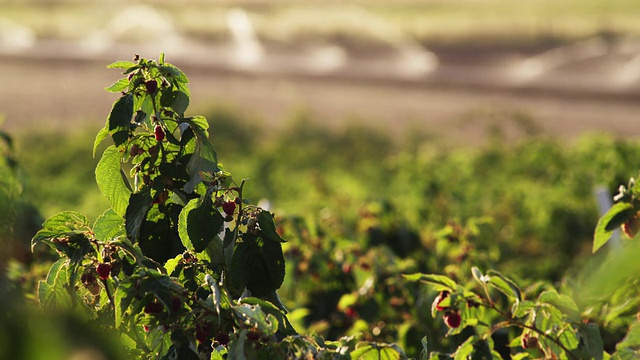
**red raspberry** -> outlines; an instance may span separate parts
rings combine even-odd
[[[229,201],[222,204],[222,208],[225,213],[230,216],[234,214],[236,207],[236,203],[233,201]]]
[[[182,301],[179,297],[175,296],[173,297],[172,298],[172,311],[174,312],[178,312],[182,307]]]
[[[209,337],[209,333],[211,329],[211,325],[207,323],[202,323],[204,324],[197,324],[196,327],[196,340],[201,343],[207,341]]]
[[[460,314],[456,312],[451,311],[444,314],[444,321],[446,325],[450,328],[454,328],[454,329],[459,327],[461,323],[461,318]]]
[[[230,339],[230,337],[228,333],[224,332],[221,332],[216,335],[215,339],[220,345],[225,346],[229,343]]]
[[[99,276],[102,280],[107,280],[109,277],[111,270],[111,265],[106,263],[101,263],[96,266],[96,270]]]
[[[538,338],[530,336],[530,334],[524,334],[521,338],[521,344],[524,349],[526,349],[537,348],[539,344]]]
[[[162,312],[163,308],[164,308],[162,304],[162,303],[154,301],[150,302],[145,305],[144,312],[148,314],[153,314]]]
[[[164,139],[165,135],[164,131],[161,125],[159,124],[157,124],[154,129],[154,131],[155,139],[159,142],[160,142]]]
[[[631,239],[635,237],[638,233],[640,230],[640,212],[638,212],[630,219],[623,223],[622,228],[623,233],[629,238]]]
[[[145,86],[148,93],[153,95],[157,90],[158,86],[157,82],[155,79],[145,80]]]

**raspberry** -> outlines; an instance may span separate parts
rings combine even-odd
[[[353,308],[351,307],[347,307],[344,312],[346,316],[350,318],[354,318],[358,316],[358,312]]]
[[[150,302],[145,305],[144,312],[148,314],[153,314],[162,312],[163,308],[164,308],[162,304],[158,302],[153,301],[151,302]]]
[[[96,266],[96,270],[99,276],[102,280],[107,280],[109,277],[111,270],[111,265],[106,263],[101,263]]]
[[[173,297],[172,298],[172,311],[174,312],[178,312],[182,307],[182,301],[179,297],[175,296]]]
[[[230,216],[234,214],[236,207],[236,203],[233,201],[229,201],[222,204],[222,208],[225,213]]]
[[[638,212],[630,219],[623,223],[622,228],[623,233],[629,238],[633,238],[637,235],[640,230],[640,212]]]
[[[452,311],[445,313],[444,317],[444,321],[446,325],[450,328],[454,329],[459,327],[461,323],[461,317],[459,313]]]
[[[225,346],[229,343],[230,339],[229,333],[221,332],[216,335],[215,339],[220,345]]]
[[[158,86],[157,82],[155,79],[145,80],[145,86],[148,93],[153,95],[157,90]]]
[[[207,323],[202,323],[204,324],[197,324],[196,327],[196,340],[201,343],[207,341],[209,337],[209,333],[211,329],[211,325]]]
[[[538,338],[536,337],[532,337],[528,334],[524,334],[521,338],[521,344],[524,349],[526,349],[537,348],[539,344]]]
[[[164,139],[165,135],[164,130],[163,131],[161,124],[160,126],[159,124],[155,126],[154,131],[155,139],[159,142],[160,142]]]

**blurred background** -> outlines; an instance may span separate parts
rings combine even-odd
[[[441,330],[416,299],[387,310],[390,300],[410,298],[405,290],[388,290],[385,282],[401,282],[400,272],[421,271],[468,277],[470,265],[492,267],[516,277],[557,281],[576,274],[589,257],[593,232],[601,211],[594,192],[599,190],[607,200],[640,169],[640,8],[636,0],[421,0],[283,1],[275,0],[111,1],[0,0],[0,101],[2,170],[1,242],[19,262],[12,262],[9,274],[29,291],[47,267],[30,267],[29,241],[44,219],[62,210],[76,210],[96,219],[108,206],[94,182],[95,159],[90,155],[94,137],[103,124],[117,95],[103,90],[123,75],[106,65],[135,55],[156,60],[161,52],[190,78],[191,102],[187,115],[205,115],[211,124],[211,134],[221,162],[237,179],[250,178],[246,192],[255,204],[262,199],[295,230],[289,233],[287,282],[280,293],[287,307],[304,309],[304,327],[331,337],[358,330],[375,337],[368,324],[380,324],[378,315],[388,310],[387,327],[377,340],[402,341],[415,352],[423,333]],[[364,325],[346,321],[337,301],[367,279],[374,270],[382,299],[357,299]],[[401,324],[417,331],[411,337],[389,324]],[[392,249],[382,262],[376,246]],[[358,267],[355,278],[344,268]],[[386,265],[385,277],[375,271]]]
[[[368,125],[396,133],[419,130],[445,138],[475,142],[484,125],[459,119],[479,116],[489,108],[531,115],[542,131],[568,137],[589,130],[608,131],[623,136],[639,132],[634,117],[640,85],[640,9],[633,0],[569,0],[565,1],[537,0],[524,3],[510,0],[299,1],[114,1],[0,0],[0,50],[3,84],[0,94],[0,108],[7,118],[7,129],[27,125],[100,124],[113,98],[101,90],[121,75],[104,67],[116,59],[130,59],[135,52],[146,58],[156,58],[160,52],[192,76],[193,105],[206,108],[211,102],[229,104],[276,128],[293,112],[303,109],[327,125],[340,126],[349,118],[363,118]]]

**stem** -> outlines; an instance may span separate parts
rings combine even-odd
[[[104,280],[100,279],[104,286],[105,290],[106,293],[109,300],[109,303],[112,305],[110,306],[115,306],[114,300],[110,290],[108,284],[107,280]]]
[[[515,319],[509,314],[504,312],[496,307],[494,303],[490,302],[489,304],[485,303],[483,305],[492,309],[497,312],[506,319],[506,320],[493,326],[490,332],[492,333],[501,328],[511,326],[515,326],[521,328],[530,330],[538,334],[538,335],[546,338],[555,344],[562,349],[566,353],[569,358],[577,360],[579,359],[573,352],[562,344],[559,340],[552,336],[546,333],[540,329],[532,325],[528,325],[519,321]]]

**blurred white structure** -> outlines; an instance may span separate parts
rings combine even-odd
[[[88,35],[83,39],[82,44],[84,49],[97,52],[105,51],[118,42],[141,42],[147,45],[152,44],[158,52],[163,51],[171,51],[178,52],[182,43],[182,39],[175,27],[171,18],[163,13],[149,6],[143,5],[134,5],[126,8],[111,19],[105,28]]]
[[[243,9],[235,8],[229,11],[227,18],[227,23],[232,36],[235,51],[234,55],[234,59],[239,67],[254,67],[264,59],[265,52],[256,34],[252,23],[247,14]]]
[[[567,46],[556,48],[535,56],[529,58],[515,64],[510,71],[511,78],[517,82],[525,83],[545,74],[547,72],[564,65],[588,59],[606,55],[609,50],[609,46],[606,41],[599,39],[592,39]]]
[[[36,41],[36,37],[33,31],[27,27],[21,25],[9,19],[0,17],[0,47],[3,51],[10,52],[18,52],[33,47]]]

